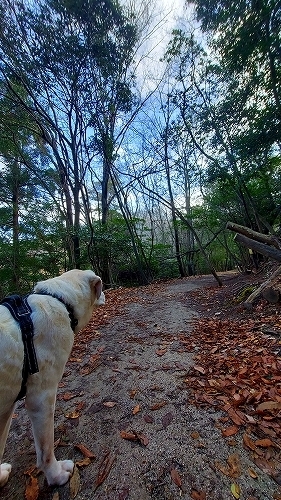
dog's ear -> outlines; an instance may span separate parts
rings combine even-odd
[[[91,281],[90,283],[91,289],[93,293],[94,297],[94,300],[99,299],[101,295],[102,291],[102,281],[100,277],[99,276],[95,276]]]

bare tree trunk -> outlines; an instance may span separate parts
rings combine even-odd
[[[19,163],[17,159],[15,159],[12,169],[13,178],[12,179],[12,222],[13,244],[13,263],[12,268],[13,272],[12,277],[12,282],[16,292],[19,289],[20,282],[19,277],[20,273],[19,258],[19,167]]]

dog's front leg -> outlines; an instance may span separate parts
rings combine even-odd
[[[44,472],[49,485],[62,485],[66,483],[72,474],[74,465],[71,460],[57,461],[54,454],[54,414],[56,394],[56,389],[55,392],[46,391],[44,395],[36,395],[31,393],[27,394],[26,401],[26,406],[32,425],[36,451],[37,457],[37,466]]]
[[[2,459],[7,438],[15,405],[13,403],[9,410],[4,413],[0,415],[0,487],[4,486],[8,480],[11,469],[11,465],[7,463],[2,463]]]

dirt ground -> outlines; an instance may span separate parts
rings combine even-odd
[[[197,406],[190,402],[190,392],[184,381],[194,363],[194,356],[201,350],[200,342],[191,351],[185,350],[182,338],[191,339],[194,322],[202,317],[250,317],[251,313],[232,303],[231,296],[248,283],[257,282],[259,277],[243,277],[233,274],[221,275],[224,283],[221,293],[210,299],[210,292],[218,288],[213,276],[179,279],[130,290],[107,292],[108,300],[95,325],[95,319],[87,330],[85,338],[77,341],[58,392],[55,422],[56,455],[59,459],[70,458],[77,462],[78,467],[71,482],[60,488],[49,488],[42,474],[31,472],[36,460],[31,430],[24,406],[24,401],[19,402],[13,419],[4,457],[13,467],[10,480],[0,493],[2,500],[14,499],[43,500],[64,500],[74,498],[78,500],[106,499],[119,500],[174,500],[178,499],[213,500],[281,500],[281,488],[276,480],[253,463],[250,451],[243,447],[243,428],[234,436],[227,438],[222,435],[220,424],[226,416],[225,412],[212,406]],[[226,463],[231,455],[239,460],[239,474],[230,477],[219,470],[215,463]],[[95,456],[87,459],[81,444]],[[36,477],[39,487],[39,493],[31,476]],[[34,487],[26,491],[26,485],[32,482]],[[207,289],[209,298],[204,301]]]

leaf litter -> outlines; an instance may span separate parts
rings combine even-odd
[[[280,342],[278,338],[261,334],[261,325],[268,324],[273,328],[281,328],[278,315],[259,304],[254,316],[249,315],[241,320],[234,318],[219,319],[222,315],[212,315],[212,308],[220,306],[217,289],[212,286],[209,290],[197,290],[188,295],[191,302],[200,301],[200,305],[209,308],[209,317],[202,317],[193,322],[192,334],[181,330],[172,334],[163,331],[159,322],[155,323],[160,341],[154,352],[157,357],[164,359],[172,353],[174,338],[178,342],[177,353],[182,357],[173,363],[165,362],[157,369],[171,375],[179,370],[180,390],[188,393],[188,403],[199,409],[214,408],[224,414],[213,423],[229,445],[234,447],[239,439],[250,455],[253,465],[246,470],[249,479],[259,481],[259,470],[271,477],[280,485],[280,422],[281,400],[280,388],[281,376]],[[141,303],[142,289],[132,289],[112,290],[107,293],[107,307],[97,311],[93,320],[83,332],[82,338],[76,339],[71,357],[67,365],[58,398],[59,403],[66,405],[77,398],[76,409],[69,407],[64,409],[65,418],[74,426],[87,408],[85,382],[82,390],[65,390],[65,379],[76,370],[84,379],[103,367],[105,346],[100,344],[102,326],[108,324],[113,317],[123,317],[124,305]],[[171,404],[170,397],[156,401],[150,398],[145,406],[141,403],[142,392],[135,382],[127,397],[137,399],[132,411],[133,418],[155,427],[160,422],[163,430],[168,429],[174,422],[174,413],[164,407]],[[70,494],[71,498],[79,497],[79,491],[83,488],[78,467],[89,467],[96,456],[99,463],[97,475],[92,484],[92,490],[98,490],[110,475],[117,458],[116,450],[108,450],[102,458],[98,454],[90,452],[84,445],[75,445],[84,457],[76,462],[75,473],[72,477]],[[241,498],[239,480],[242,470],[239,454],[232,453],[225,459],[218,458],[213,464],[217,471],[231,481],[228,488],[234,498]],[[174,466],[170,470],[171,480],[185,498],[210,498],[194,477],[188,481],[185,471]],[[150,436],[137,425],[135,430],[120,430],[120,438],[139,445],[141,450],[147,448],[156,436]],[[28,483],[30,500],[37,500],[37,475],[30,475]],[[163,288],[162,283],[143,288],[144,296],[157,296]],[[116,498],[129,498],[133,488],[121,483]],[[116,411],[118,399],[105,398],[100,404],[110,411]],[[194,430],[191,437],[196,442],[196,446],[205,447],[204,440],[198,431]],[[135,335],[125,337],[128,346],[130,342],[143,345],[145,341]],[[136,359],[132,364],[136,372],[149,369]],[[191,353],[193,357],[193,366],[186,368],[185,355]],[[147,321],[138,321],[137,329],[148,330]],[[116,365],[112,369],[116,376],[125,372]],[[89,352],[88,346],[94,342],[97,347],[95,351]],[[148,410],[161,415],[155,418],[148,414]],[[100,395],[93,393],[93,399]],[[276,492],[274,499],[280,498]],[[152,302],[151,298],[143,304]],[[160,385],[156,390],[163,390]],[[259,498],[252,495],[248,498]]]

